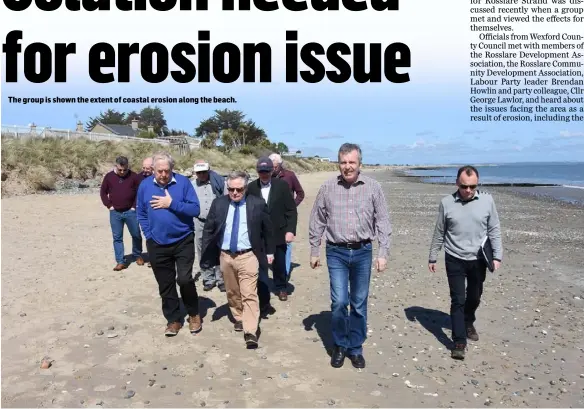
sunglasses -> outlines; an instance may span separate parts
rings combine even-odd
[[[468,185],[460,184],[459,187],[464,190],[467,190],[465,189],[470,188],[471,190],[475,190],[477,187],[477,185]]]
[[[228,192],[233,193],[233,192],[242,193],[244,192],[245,188],[231,188],[229,187],[227,188]]]

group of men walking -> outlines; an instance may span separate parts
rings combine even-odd
[[[165,335],[176,336],[183,326],[177,289],[177,283],[187,312],[190,333],[197,334],[202,330],[193,267],[197,253],[204,291],[209,291],[216,287],[226,295],[235,331],[241,332],[248,348],[258,347],[261,318],[275,312],[270,300],[272,290],[282,302],[287,300],[291,266],[291,248],[296,236],[298,207],[304,198],[304,192],[294,173],[282,167],[282,158],[277,154],[259,158],[256,167],[258,178],[250,183],[247,172],[233,171],[225,179],[211,170],[207,162],[199,159],[194,165],[195,179],[191,182],[188,178],[174,171],[174,160],[164,152],[145,160],[141,174],[132,174],[126,158],[118,157],[114,170],[105,176],[101,191],[102,203],[109,209],[117,271],[127,268],[121,241],[124,222],[133,238],[133,255],[139,265],[143,264],[141,228],[162,301],[162,311],[167,323]],[[339,175],[329,179],[320,187],[311,212],[309,225],[310,265],[313,270],[321,266],[320,249],[323,238],[329,275],[332,317],[331,328],[334,346],[331,352],[331,367],[340,368],[348,357],[355,368],[365,368],[363,345],[367,337],[367,310],[371,271],[385,271],[390,252],[392,229],[388,207],[380,182],[361,174],[362,154],[359,145],[344,143],[338,151]],[[464,360],[467,338],[478,341],[478,334],[474,326],[486,272],[486,264],[477,256],[484,237],[491,238],[496,270],[502,261],[502,246],[498,215],[491,195],[477,191],[478,171],[471,165],[460,169],[457,178],[457,191],[441,200],[430,251],[429,270],[435,273],[437,252],[445,245],[446,267],[451,296],[451,312],[454,344],[451,357]],[[273,284],[270,290],[269,265],[273,271]],[[379,246],[374,259],[373,243],[376,239]]]

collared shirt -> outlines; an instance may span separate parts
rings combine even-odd
[[[438,253],[443,246],[446,253],[463,260],[476,260],[482,241],[486,236],[490,237],[494,258],[501,261],[503,256],[500,223],[493,197],[489,194],[477,190],[471,199],[463,201],[458,192],[444,197],[440,203],[429,254],[429,262],[436,262]]]
[[[238,236],[237,251],[247,250],[251,248],[251,244],[249,239],[247,221],[246,206],[245,199],[243,199],[239,204],[239,221]],[[236,203],[232,201],[230,203],[226,220],[224,235],[220,244],[221,249],[228,251],[230,250],[231,234],[233,226],[233,222]]]
[[[266,183],[260,180],[261,194],[267,204],[269,196],[269,195],[271,187],[271,180]]]
[[[360,174],[355,182],[348,188],[340,175],[325,182],[321,187],[318,193],[311,213],[309,229],[309,241],[311,248],[311,256],[319,256],[319,249],[323,233],[327,241],[338,243],[358,242],[377,239],[379,243],[378,257],[387,259],[391,242],[392,228],[388,208],[381,186],[376,180]]]
[[[214,195],[210,179],[205,182],[201,182],[199,179],[195,179],[192,183],[195,189],[200,202],[200,212],[199,219],[206,219],[212,203],[215,198],[215,193]]]

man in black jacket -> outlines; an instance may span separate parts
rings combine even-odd
[[[248,180],[248,175],[244,172],[232,172],[227,179],[228,196],[220,196],[212,202],[203,230],[201,259],[199,264],[203,268],[219,264],[222,270],[229,307],[235,321],[234,330],[244,332],[244,340],[250,349],[258,346],[260,310],[258,295],[258,278],[259,268],[267,269],[274,257],[274,242],[272,236],[272,226],[266,203],[260,198],[246,195]]]
[[[273,228],[273,235],[275,247],[274,262],[272,266],[275,291],[281,301],[286,301],[288,296],[287,287],[286,258],[287,244],[293,242],[296,234],[297,220],[297,208],[288,183],[272,175],[273,169],[273,161],[268,157],[261,157],[257,163],[257,170],[259,178],[251,183],[248,188],[248,195],[253,195],[264,199],[267,204]],[[265,282],[267,277],[267,269],[260,271],[260,281]]]

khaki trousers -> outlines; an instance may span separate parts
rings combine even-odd
[[[257,290],[259,263],[255,255],[252,251],[238,255],[231,255],[222,251],[220,258],[220,265],[223,275],[228,303],[231,312],[234,319],[242,322],[244,333],[256,334],[259,321],[259,302]]]

